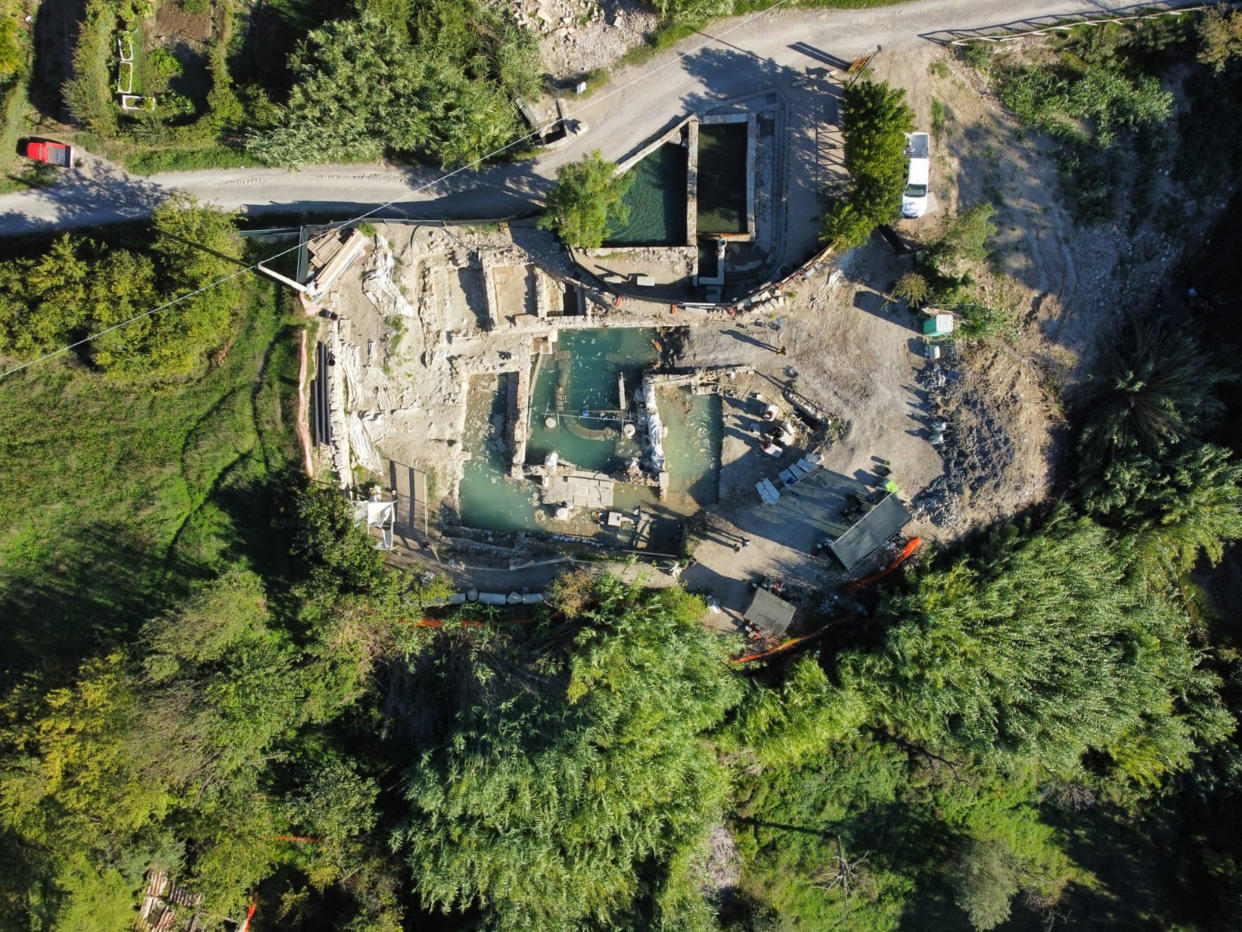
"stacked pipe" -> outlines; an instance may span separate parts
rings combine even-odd
[[[329,401],[329,352],[325,343],[317,343],[316,367],[317,377],[313,380],[312,389],[314,438],[316,445],[331,443],[331,425]]]

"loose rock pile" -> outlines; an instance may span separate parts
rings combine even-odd
[[[656,26],[659,19],[652,9],[638,0],[487,0],[503,13],[511,11],[518,24],[531,30],[540,38],[540,58],[552,78],[578,77],[596,69],[607,68],[630,49],[643,43]]]
[[[929,423],[944,423],[943,442],[939,447],[946,472],[926,487],[914,500],[914,504],[936,527],[956,527],[961,497],[988,490],[999,491],[1002,487],[1005,472],[1015,459],[1014,443],[1005,426],[980,392],[970,386],[964,372],[957,367],[959,360],[950,348],[940,363],[930,364],[917,374],[916,380],[929,394]]]

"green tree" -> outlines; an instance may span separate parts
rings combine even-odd
[[[1137,450],[1151,456],[1185,438],[1216,416],[1222,406],[1214,392],[1223,377],[1206,359],[1193,335],[1170,321],[1152,318],[1133,321],[1102,347],[1101,374],[1088,383],[1079,404],[1084,424],[1079,444],[1087,464],[1106,465]]]
[[[889,608],[895,619],[879,652],[854,652],[841,658],[843,685],[858,689],[874,703],[884,724],[932,749],[964,751],[1001,767],[1035,764],[1061,776],[1075,774],[1088,750],[1133,762],[1134,772],[1120,772],[1118,781],[1150,779],[1152,771],[1185,767],[1201,715],[1181,702],[1207,675],[1197,669],[1197,656],[1187,641],[1187,622],[1182,612],[1150,598],[1144,578],[1130,571],[1135,559],[1128,546],[1094,524],[1062,518],[1028,537],[1012,528],[994,538],[983,557],[963,560],[923,577],[913,591],[895,596]],[[1159,734],[1169,741],[1150,764],[1129,753]]]
[[[293,551],[303,563],[309,575],[309,593],[316,597],[332,597],[340,593],[369,593],[388,587],[399,577],[386,568],[382,554],[375,547],[375,540],[356,522],[352,506],[338,488],[322,483],[305,483],[294,495],[295,516],[290,525]]]
[[[1221,560],[1225,542],[1242,539],[1242,466],[1233,460],[1227,450],[1205,444],[1191,444],[1179,446],[1169,457],[1153,458],[1136,453],[1108,465],[1097,478],[1090,478],[1083,490],[1084,508],[1137,535],[1139,552],[1155,575],[1175,580],[1189,573],[1203,556],[1214,566]]]
[[[857,695],[834,688],[815,659],[803,657],[789,669],[779,687],[754,687],[748,701],[741,705],[733,736],[739,746],[751,748],[759,762],[766,766],[787,767],[852,733],[864,720],[866,713],[865,705]]]
[[[400,836],[425,907],[447,909],[481,906],[491,928],[561,930],[589,923],[602,924],[636,909],[649,916],[648,928],[680,928],[688,906],[678,894],[681,854],[698,843],[726,793],[727,777],[705,738],[737,701],[740,690],[724,662],[730,646],[698,627],[703,603],[676,590],[645,592],[605,577],[573,625],[533,637],[448,628],[434,635],[437,643],[421,654],[416,674],[422,727],[409,736],[420,755],[406,777],[411,820]]]
[[[441,109],[425,99],[431,63],[415,60],[404,28],[366,14],[358,20],[337,20],[311,32],[290,61],[290,69],[298,78],[287,103],[288,118],[273,130],[250,136],[249,151],[269,163],[296,166],[310,162],[367,160],[381,157],[386,148],[411,153],[430,146],[433,137],[432,124]]]
[[[599,247],[611,231],[628,221],[628,209],[622,200],[633,179],[629,174],[617,175],[617,164],[603,160],[597,150],[578,161],[558,168],[557,183],[548,195],[546,213],[540,220],[540,227],[555,230],[567,244],[583,248]]]
[[[1242,11],[1232,10],[1208,9],[1199,21],[1199,33],[1202,46],[1197,58],[1200,62],[1211,67],[1218,74],[1224,71],[1232,60],[1242,55]]]
[[[862,244],[875,226],[896,219],[906,178],[906,134],[914,129],[914,113],[904,102],[905,90],[889,88],[886,83],[862,80],[848,87],[843,94],[841,122],[845,140],[845,162],[850,176],[845,188],[827,213],[822,237],[840,250]]]
[[[1008,850],[1003,844],[997,841],[985,842],[972,838],[962,849],[953,870],[957,887],[956,901],[969,916],[973,927],[981,932],[995,928],[1010,917],[1011,901],[1019,888],[1017,870]]]
[[[289,96],[286,119],[269,130],[252,133],[247,144],[253,155],[273,164],[295,165],[334,160],[359,161],[391,154],[404,158],[434,157],[444,165],[472,163],[503,147],[517,136],[520,125],[513,99],[531,96],[539,90],[538,61],[533,37],[499,12],[475,0],[438,0],[417,4],[366,4],[360,18],[336,20],[310,32],[289,63],[297,80]]]
[[[152,246],[157,297],[142,293],[149,274],[138,260],[112,260],[133,269],[133,283],[126,286],[117,272],[106,273],[106,278],[118,283],[122,298],[114,307],[103,301],[91,325],[100,330],[127,318],[123,314],[141,301],[152,311],[155,304],[181,299],[176,305],[144,317],[94,341],[91,349],[98,364],[123,375],[163,378],[184,378],[205,366],[207,354],[229,341],[242,298],[242,247],[233,215],[179,193],[158,207],[152,219]]]
[[[53,349],[70,339],[89,319],[93,309],[86,304],[92,268],[83,248],[65,234],[55,241],[43,256],[32,260],[19,260],[0,264],[0,346],[6,352],[19,357],[30,357]]]
[[[87,350],[96,366],[123,375],[165,379],[185,377],[204,365],[207,353],[229,341],[243,292],[241,282],[241,245],[232,216],[178,194],[157,209],[151,222],[150,255],[117,248],[107,248],[88,240],[62,236],[41,257],[0,262],[0,349],[25,358],[46,352],[86,335],[128,323],[91,341]],[[157,306],[177,298],[185,299],[170,308],[156,311]]]
[[[7,79],[25,70],[24,37],[19,25],[19,15],[22,11],[21,5],[15,0],[6,0],[0,7],[0,83],[7,83]]]
[[[863,732],[823,747],[794,767],[743,768],[736,778],[739,787],[733,827],[745,859],[741,887],[757,903],[770,905],[784,921],[777,928],[836,928],[873,932],[898,929],[903,911],[916,885],[902,863],[924,855],[915,851],[932,832],[918,830],[924,812],[907,809],[902,787],[910,781],[908,755],[890,744],[881,744]],[[878,843],[885,838],[902,838],[898,847]]]
[[[26,899],[40,901],[39,914],[76,916],[89,911],[132,911],[140,871],[175,847],[193,852],[192,857],[174,857],[190,884],[226,916],[244,908],[248,890],[270,874],[279,855],[274,838],[279,826],[279,808],[263,788],[269,763],[292,745],[301,726],[337,715],[347,692],[326,696],[336,685],[310,650],[295,648],[287,633],[271,627],[263,588],[255,575],[237,569],[204,587],[176,611],[147,623],[135,654],[116,653],[84,663],[72,684],[41,693],[33,688],[14,695],[0,709],[0,824],[9,847],[26,862]],[[95,881],[82,880],[82,864],[89,864]]]

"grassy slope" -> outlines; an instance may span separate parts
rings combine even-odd
[[[297,375],[296,345],[281,308],[284,300],[269,283],[255,282],[236,341],[222,364],[195,381],[160,391],[105,379],[68,360],[50,361],[0,382],[0,618],[0,687],[13,675],[34,667],[76,662],[83,652],[104,647],[183,592],[195,578],[213,573],[222,559],[243,556],[265,538],[262,519],[246,492],[291,457],[291,383]]]

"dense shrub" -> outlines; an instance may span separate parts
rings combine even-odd
[[[0,263],[0,350],[20,358],[35,356],[95,331],[103,330],[203,287],[236,270],[242,249],[230,216],[186,198],[176,198],[159,208],[152,219],[151,251],[141,253],[103,246],[91,240],[64,235],[39,257]],[[150,314],[92,341],[85,351],[97,366],[128,376],[181,377],[204,365],[206,353],[226,341],[241,291],[237,281],[226,281],[160,312]]]

